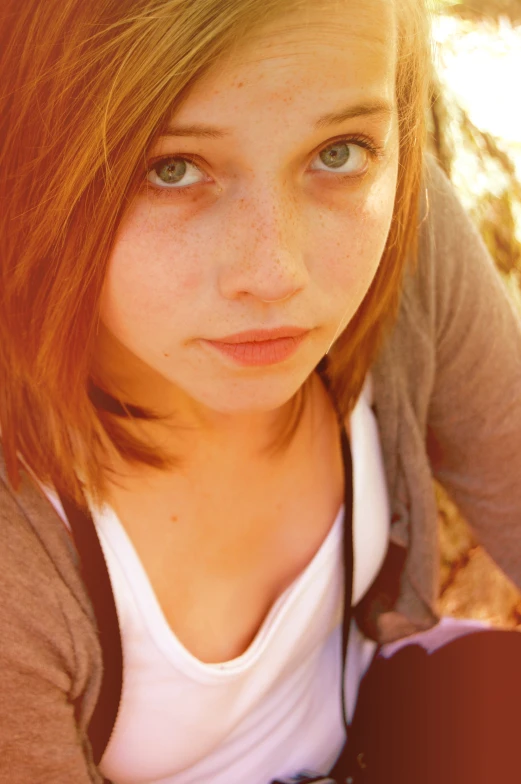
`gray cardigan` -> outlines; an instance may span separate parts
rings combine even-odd
[[[378,627],[381,641],[397,638],[436,623],[434,607],[438,589],[438,549],[436,505],[432,487],[433,475],[443,483],[486,548],[506,573],[521,587],[521,324],[508,303],[502,284],[482,244],[443,174],[429,161],[426,174],[429,210],[422,224],[418,266],[406,276],[398,320],[372,369],[375,410],[380,430],[392,510],[391,538],[408,548],[396,609],[380,615]],[[92,609],[77,569],[77,562],[70,536],[47,500],[26,474],[18,495],[8,487],[0,454],[0,640],[0,782],[20,784],[99,784],[104,779],[92,763],[86,728],[96,702],[101,680],[101,655]]]

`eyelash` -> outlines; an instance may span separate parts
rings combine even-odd
[[[375,162],[384,156],[384,148],[368,136],[361,134],[356,134],[349,136],[341,136],[331,139],[315,153],[315,157],[321,152],[336,143],[343,142],[350,144],[355,144],[366,150]],[[158,198],[179,198],[191,192],[193,188],[197,187],[201,182],[176,188],[160,187],[145,179],[145,187],[148,195]],[[178,159],[199,167],[200,163],[198,158],[189,154],[152,157],[147,163],[146,170],[146,176],[160,163]],[[358,182],[367,175],[367,167],[362,173],[357,175],[331,172],[340,182]],[[314,170],[324,174],[330,175],[324,170]]]

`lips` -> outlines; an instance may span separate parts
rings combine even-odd
[[[232,334],[215,340],[208,340],[202,341],[214,349],[231,359],[238,364],[245,366],[264,366],[280,363],[289,358],[295,353],[310,331],[304,328],[290,326],[271,329],[262,329],[250,330]]]
[[[299,327],[285,326],[269,329],[257,329],[244,331],[216,339],[210,342],[234,344],[256,342],[262,342],[279,339],[299,337],[308,332],[309,329]]]

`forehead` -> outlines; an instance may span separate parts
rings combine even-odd
[[[176,115],[176,120],[182,122],[186,118],[208,121],[208,112],[229,111],[231,102],[236,100],[241,90],[240,103],[246,102],[250,94],[252,106],[268,108],[273,99],[288,106],[298,103],[298,99],[316,100],[363,101],[380,98],[394,104],[397,42],[396,15],[393,0],[306,0],[289,12],[253,31],[195,85]]]
[[[279,50],[279,54],[295,52],[313,52],[316,46],[347,48],[354,48],[361,52],[368,47],[387,51],[392,55],[394,46],[395,11],[394,0],[302,0],[291,10],[254,30],[240,48],[236,56],[244,61],[255,58],[255,54],[263,48],[267,52]]]

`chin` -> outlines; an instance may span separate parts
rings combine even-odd
[[[214,385],[209,394],[207,390],[198,394],[195,390],[191,397],[205,407],[217,413],[228,415],[237,415],[256,414],[273,412],[280,409],[291,401],[306,381],[310,374],[301,379],[284,382],[280,379],[266,379],[261,382],[233,383],[226,385]]]

